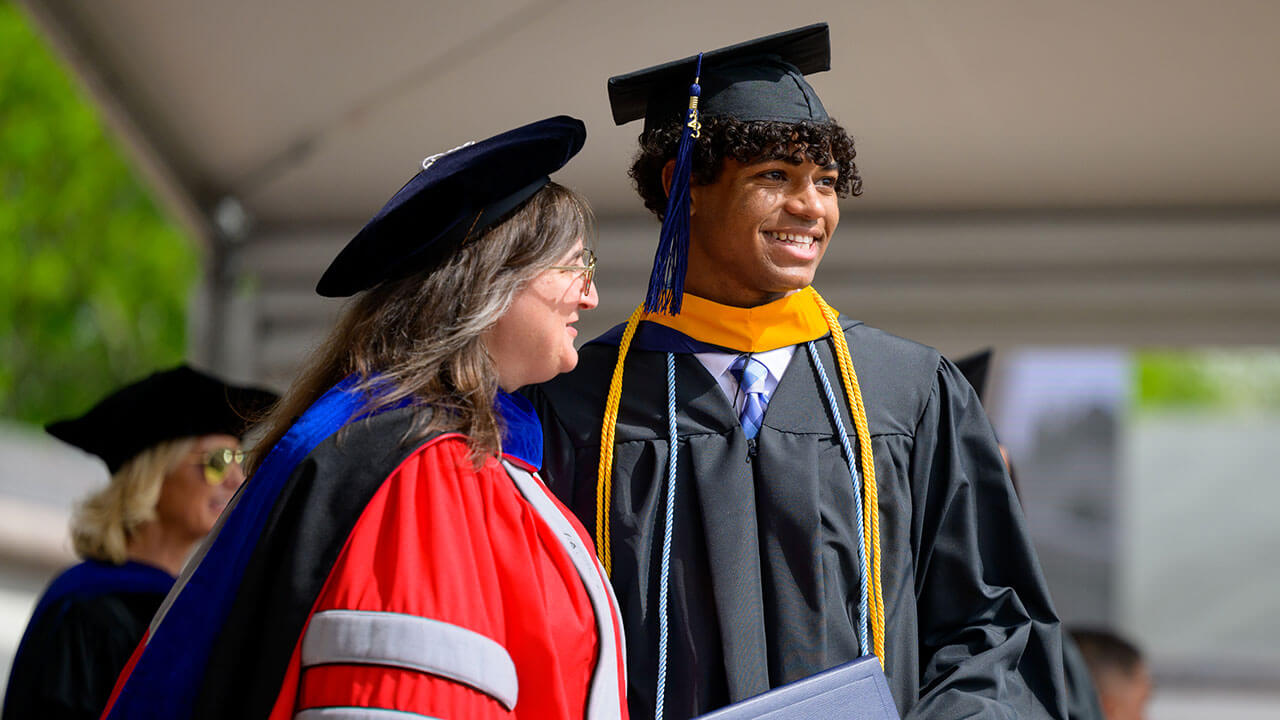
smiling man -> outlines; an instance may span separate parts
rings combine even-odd
[[[1059,628],[995,440],[977,397],[957,369],[933,349],[874,330],[829,308],[810,284],[840,222],[839,198],[862,193],[852,139],[827,113],[803,74],[829,69],[828,28],[819,24],[610,79],[615,121],[646,120],[631,175],[647,207],[664,220],[649,296],[628,322],[583,347],[577,369],[530,392],[546,429],[545,478],[592,531],[620,602],[627,635],[629,704],[633,717],[688,718],[872,653],[881,659],[896,708],[905,717],[1065,717]]]

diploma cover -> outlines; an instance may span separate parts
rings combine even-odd
[[[855,720],[900,720],[878,658],[868,655],[701,716],[694,720],[831,720],[835,718]]]

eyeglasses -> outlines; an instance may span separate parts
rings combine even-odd
[[[589,296],[595,270],[597,258],[592,250],[588,248],[584,248],[581,255],[584,265],[566,266],[552,266],[548,269],[581,272],[584,281],[583,286],[583,296]]]
[[[201,464],[203,468],[204,478],[209,485],[216,486],[223,483],[229,470],[232,465],[240,466],[246,455],[244,451],[227,448],[217,448],[201,454]]]

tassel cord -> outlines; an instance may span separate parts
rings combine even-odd
[[[681,309],[689,243],[690,202],[689,193],[691,178],[693,144],[700,135],[698,108],[700,88],[701,53],[699,54],[693,82],[690,87],[687,119],[678,142],[670,189],[644,305],[645,312],[678,315]]]

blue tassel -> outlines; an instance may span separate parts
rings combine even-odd
[[[688,118],[679,141],[670,191],[644,307],[646,312],[678,315],[681,309],[689,243],[689,191],[691,176],[691,159],[693,144],[700,134],[697,105],[700,94],[699,82],[702,56],[701,52],[698,57],[694,80],[690,88]]]

